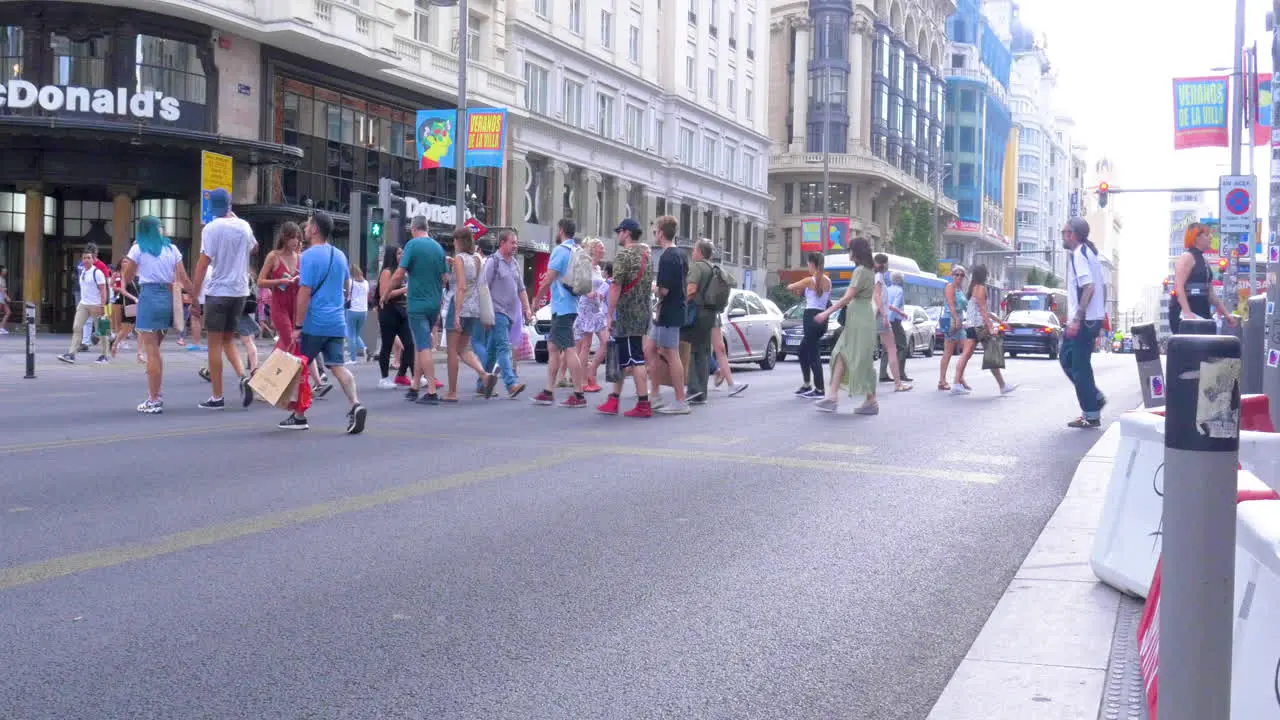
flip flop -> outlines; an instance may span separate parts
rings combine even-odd
[[[438,402],[450,404],[458,403],[460,401],[456,398],[451,398],[441,397]]]

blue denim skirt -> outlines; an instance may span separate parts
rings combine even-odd
[[[164,283],[143,283],[140,287],[138,298],[136,324],[136,330],[141,332],[164,331],[174,326],[172,286]]]

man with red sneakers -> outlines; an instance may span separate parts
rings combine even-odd
[[[615,229],[619,249],[613,265],[613,281],[609,291],[606,333],[616,345],[620,373],[606,401],[596,408],[599,413],[614,415],[618,414],[620,397],[626,375],[631,374],[636,388],[637,402],[634,408],[623,414],[628,417],[646,418],[653,416],[648,393],[648,379],[644,350],[644,340],[649,331],[651,315],[650,302],[654,271],[651,265],[651,249],[642,242],[643,228],[636,220],[628,218],[623,220]]]

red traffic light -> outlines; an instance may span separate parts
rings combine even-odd
[[[1106,193],[1109,189],[1109,183],[1105,182],[1101,182],[1098,187],[1099,192]]]
[[[1228,268],[1229,260],[1224,257],[1219,259],[1218,264],[1220,270],[1224,271]]]

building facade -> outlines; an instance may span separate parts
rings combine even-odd
[[[891,249],[893,219],[907,203],[937,203],[942,216],[954,217],[955,203],[939,193],[941,158],[946,17],[956,10],[953,0],[781,0],[772,4],[769,41],[775,61],[770,69],[768,119],[770,141],[769,191],[773,197],[769,235],[769,267],[783,272],[804,269],[806,253],[841,251],[853,237],[867,237],[875,248]],[[824,160],[829,168],[830,186],[822,185]],[[824,234],[822,223],[825,208],[831,223]]]
[[[312,209],[328,210],[340,226],[335,240],[358,262],[371,260],[373,249],[347,247],[351,193],[376,190],[379,176],[397,178],[407,196],[451,206],[455,181],[453,169],[419,170],[414,140],[416,110],[456,107],[456,9],[431,8],[426,0],[246,3],[235,0],[139,0],[128,5],[64,2],[11,2],[0,4],[0,79],[6,101],[0,109],[0,131],[7,145],[0,175],[0,261],[10,269],[11,293],[36,306],[42,326],[66,327],[74,310],[74,265],[83,246],[93,242],[106,262],[117,263],[131,244],[137,219],[157,215],[190,263],[199,252],[203,150],[231,157],[233,198],[237,213],[253,225],[260,245],[258,261],[271,246],[281,222],[304,219]],[[480,0],[471,4],[471,104],[514,108],[523,91],[521,79],[506,73],[505,3]],[[499,170],[481,170],[467,176],[477,216],[495,218],[499,207]]]
[[[955,13],[946,22],[946,35],[951,44],[945,65],[946,91],[944,123],[945,193],[956,201],[957,218],[947,226],[941,255],[945,261],[987,265],[994,283],[1004,284],[1005,264],[1012,258],[1018,136],[1013,132],[1009,106],[1009,89],[1012,60],[1011,41],[1012,4],[1006,0],[959,0]]]
[[[764,177],[769,143],[764,131],[769,50],[765,20],[768,6],[758,0],[670,0],[661,13],[657,1],[629,2],[618,0],[537,0],[514,4],[509,22],[510,68],[524,79],[523,114],[512,123],[508,223],[518,230],[523,241],[538,251],[534,263],[545,264],[558,218],[573,217],[581,235],[603,237],[612,256],[615,224],[626,216],[646,224],[663,214],[677,217],[681,242],[707,238],[716,243],[724,263],[744,286],[762,289],[768,196]]]
[[[1120,212],[1124,201],[1117,202],[1117,196],[1111,195],[1105,208],[1099,207],[1096,189],[1101,181],[1119,187],[1118,174],[1110,160],[1104,157],[1095,162],[1087,183],[1088,187],[1085,218],[1090,227],[1090,239],[1098,250],[1104,273],[1107,293],[1105,303],[1109,315],[1113,318],[1118,317],[1120,292],[1123,279],[1121,264],[1121,249],[1123,242],[1123,217]]]
[[[1070,159],[1068,209],[1068,217],[1083,216],[1086,212],[1088,197],[1086,193],[1085,181],[1087,176],[1087,150],[1083,144],[1078,143],[1073,140],[1070,144]],[[1054,276],[1065,283],[1067,268],[1067,257],[1065,253],[1057,253],[1053,258],[1054,267],[1053,272]]]

